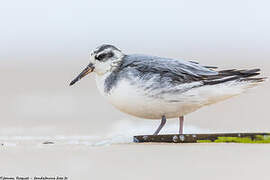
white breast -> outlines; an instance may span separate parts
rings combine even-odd
[[[109,94],[104,92],[104,82],[107,76],[109,75],[99,76],[97,74],[96,79],[97,86],[102,95],[113,105],[118,109],[123,112],[139,117],[149,119],[160,119],[164,114],[168,118],[178,117],[185,114],[198,109],[198,106],[194,104],[190,104],[187,102],[169,102],[163,99],[155,98],[149,96],[149,92],[145,91],[137,85],[132,83],[125,79],[120,80],[115,87],[111,90]]]

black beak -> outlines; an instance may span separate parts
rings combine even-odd
[[[91,62],[74,80],[71,81],[70,86],[74,85],[74,84],[85,76],[90,73],[94,70],[94,66]]]

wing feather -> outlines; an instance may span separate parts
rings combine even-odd
[[[188,61],[173,59],[157,57],[153,56],[139,55],[126,55],[123,62],[122,67],[132,67],[139,71],[143,73],[154,73],[159,74],[163,77],[168,77],[174,80],[174,81],[178,81],[182,83],[185,83],[197,81],[206,79],[209,76],[214,76],[218,75],[218,72],[203,66],[197,63]]]
[[[201,82],[205,85],[212,85],[236,80],[241,81],[252,81],[261,82],[266,78],[250,78],[256,76],[260,74],[260,69],[242,70],[238,70],[234,69],[218,71],[212,69],[217,67],[210,66],[203,66],[198,63],[194,61],[189,61],[173,59],[142,55],[126,55],[123,61],[122,68],[126,67],[130,67],[135,69],[145,76],[151,77],[151,73],[156,74],[160,77],[160,81],[162,82],[170,80],[172,82],[178,84],[184,83]]]

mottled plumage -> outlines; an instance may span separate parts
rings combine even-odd
[[[192,112],[204,106],[216,103],[242,93],[248,88],[252,87],[263,81],[265,78],[254,78],[253,76],[259,75],[260,69],[242,70],[230,70],[216,71],[217,67],[211,66],[203,66],[196,62],[145,55],[125,55],[118,49],[111,45],[102,45],[91,53],[90,63],[86,69],[71,83],[71,85],[93,70],[96,74],[96,80],[98,88],[103,96],[112,104],[120,110],[131,115],[148,119],[162,119],[162,123],[155,133],[156,135],[165,123],[167,118],[180,117],[181,125],[183,122],[183,116]]]

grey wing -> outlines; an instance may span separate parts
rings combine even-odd
[[[123,62],[122,67],[132,67],[134,68],[143,74],[148,74],[149,76],[149,73],[158,74],[162,77],[168,78],[174,81],[181,83],[187,83],[202,80],[209,76],[213,76],[218,75],[218,72],[211,69],[212,68],[202,66],[199,64],[194,62],[181,60],[157,57],[153,56],[139,55],[126,55]]]
[[[227,82],[228,81],[233,81],[262,82],[265,78],[253,78],[251,77],[259,75],[259,69],[243,70],[233,70],[214,71],[211,66],[204,67],[197,63],[188,61],[156,57],[151,56],[137,55],[128,55],[124,57],[123,62],[120,69],[120,73],[123,73],[121,77],[126,77],[133,81],[134,84],[138,84],[144,91],[146,95],[151,97],[163,99],[170,102],[178,102],[179,100],[177,95],[188,91],[191,89],[200,87],[204,85],[213,85]]]

